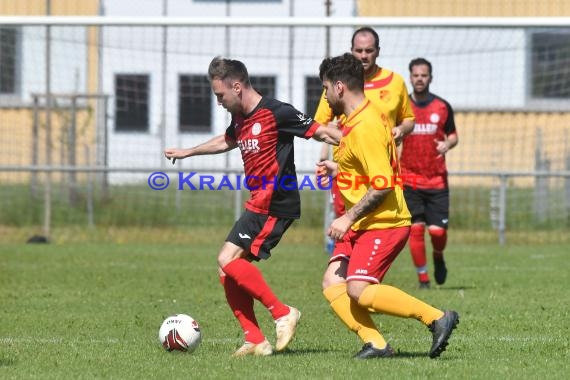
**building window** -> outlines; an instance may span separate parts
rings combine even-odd
[[[570,32],[548,31],[542,32],[534,32],[531,36],[531,61],[532,89],[531,93],[533,98],[546,99],[570,99]]]
[[[314,116],[316,112],[319,102],[323,92],[322,82],[319,77],[313,76],[306,76],[305,79],[305,112],[307,115]]]
[[[17,92],[18,70],[18,32],[16,28],[2,27],[4,28],[0,28],[0,95],[12,95]]]
[[[275,98],[276,93],[275,89],[276,85],[276,78],[273,76],[250,76],[250,81],[253,88],[263,96],[270,98]]]
[[[149,130],[149,75],[121,74],[115,75],[115,123],[116,131],[124,131],[145,132]]]
[[[209,81],[207,76],[201,75],[179,75],[179,114],[179,132],[211,132],[211,125],[212,95]]]

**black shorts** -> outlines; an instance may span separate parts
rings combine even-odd
[[[270,250],[276,246],[289,226],[293,223],[294,219],[277,217],[256,213],[246,210],[234,225],[232,229],[225,240],[242,248],[249,253],[254,260],[266,259],[270,257]]]
[[[429,226],[433,225],[448,229],[449,207],[449,189],[413,189],[412,187],[404,186],[404,196],[409,210],[412,216],[412,223],[424,223]]]

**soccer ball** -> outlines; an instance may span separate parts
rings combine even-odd
[[[168,351],[180,351],[190,353],[196,350],[201,341],[201,332],[198,323],[191,316],[184,314],[175,314],[177,315],[170,316],[164,320],[159,330],[159,339],[163,347]]]

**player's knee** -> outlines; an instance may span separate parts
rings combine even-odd
[[[428,228],[428,232],[431,236],[436,237],[442,237],[446,236],[446,229],[442,227],[434,225],[430,225]]]
[[[335,285],[339,284],[343,282],[345,280],[337,276],[331,275],[327,272],[326,272],[322,280],[322,288],[323,290]]]
[[[337,260],[339,261],[334,261],[330,263],[325,272],[322,281],[322,288],[323,290],[336,285],[344,283],[346,280],[346,270],[347,266],[346,262],[342,260]]]
[[[221,251],[223,252],[220,252],[217,258],[217,260],[219,268],[223,268],[232,261],[238,258],[231,254],[226,251]]]
[[[363,291],[368,284],[361,284],[360,282],[356,282],[352,281],[354,282],[349,282],[347,286],[347,293],[350,298],[355,301],[358,302],[359,299]]]
[[[218,255],[217,260],[219,267],[223,268],[232,261],[245,256],[245,251],[240,247],[230,242],[226,242],[222,247]]]
[[[410,235],[415,237],[419,237],[423,238],[425,231],[425,224],[423,223],[413,223],[410,230]]]

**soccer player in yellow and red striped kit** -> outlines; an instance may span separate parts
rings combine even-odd
[[[393,124],[390,118],[376,107],[364,94],[364,78],[362,63],[349,52],[341,56],[323,60],[320,67],[320,75],[327,99],[335,115],[347,115],[340,127],[344,135],[334,153],[334,161],[324,160],[317,164],[316,174],[325,184],[332,176],[336,180],[347,211],[331,223],[327,234],[338,241],[323,278],[323,294],[340,320],[364,342],[363,347],[354,358],[362,359],[390,357],[396,353],[380,333],[369,313],[376,312],[406,318],[414,318],[430,328],[433,340],[428,355],[432,358],[438,357],[446,348],[450,336],[459,321],[459,315],[454,311],[442,311],[392,286],[382,284],[383,278],[393,262],[406,244],[410,230],[411,218],[404,199],[402,185],[398,184],[399,166],[395,143],[392,133]]]
[[[392,132],[398,145],[403,137],[412,131],[414,127],[414,116],[409,99],[405,82],[402,76],[384,67],[380,67],[376,62],[380,52],[379,37],[375,30],[369,27],[362,27],[353,32],[351,43],[351,52],[362,64],[365,78],[364,91],[367,98],[386,115],[393,124]],[[337,121],[323,92],[314,119],[319,123],[323,125],[333,122],[343,121],[346,117],[340,114]],[[337,217],[344,213],[344,205],[339,193],[338,188],[334,182],[331,188],[331,193],[334,212]],[[323,144],[319,160],[326,160],[329,155],[329,148],[328,144]]]

